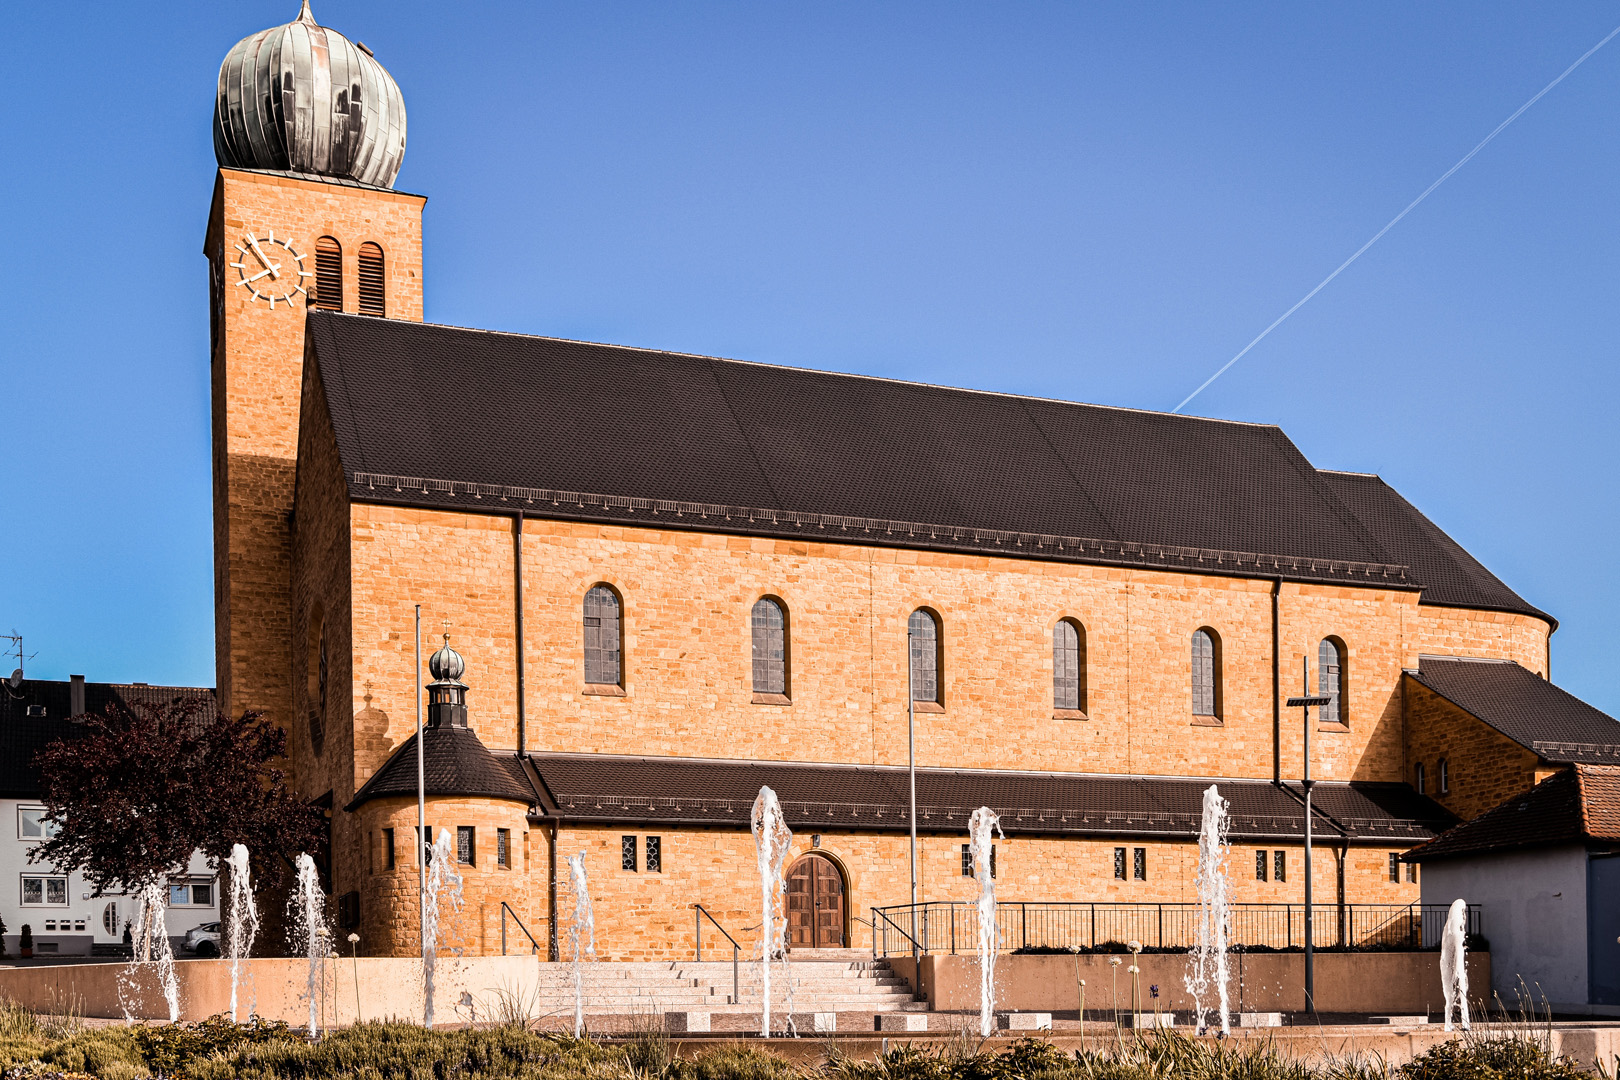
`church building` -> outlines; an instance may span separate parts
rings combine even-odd
[[[1614,760],[1620,725],[1592,709],[1521,716],[1493,688],[1546,683],[1554,619],[1520,597],[1377,476],[1317,468],[1275,427],[424,323],[423,197],[394,189],[407,135],[402,93],[369,50],[316,23],[306,2],[297,20],[243,39],[221,65],[214,134],[219,165],[204,248],[210,265],[218,693],[224,710],[258,709],[287,729],[295,787],[331,814],[325,865],[336,912],[370,955],[410,955],[418,949],[417,700],[423,694],[426,824],[453,837],[466,900],[452,942],[472,954],[516,950],[556,956],[556,925],[569,914],[566,857],[584,852],[603,959],[686,958],[704,912],[748,948],[761,918],[750,809],[762,784],[776,790],[794,836],[788,883],[792,948],[895,948],[914,897],[931,909],[978,895],[965,853],[967,815],[983,804],[1000,814],[994,869],[1004,904],[1172,905],[1193,900],[1200,801],[1211,783],[1229,800],[1234,901],[1298,905],[1304,892],[1302,777],[1309,740],[1319,944],[1356,935],[1353,907],[1418,903],[1421,883],[1402,853],[1580,761]],[[1327,700],[1304,715],[1284,703],[1303,689]]]

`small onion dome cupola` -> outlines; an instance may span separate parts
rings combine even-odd
[[[467,686],[458,680],[465,671],[465,660],[450,646],[449,633],[445,633],[442,647],[431,656],[428,663],[429,671],[435,681],[426,685],[429,694],[428,709],[428,724],[432,727],[450,726],[464,728],[468,727],[466,697]]]
[[[367,49],[316,23],[306,0],[296,20],[243,38],[228,52],[220,69],[213,130],[216,156],[220,166],[314,174],[385,188],[392,187],[401,165],[406,141],[406,115],[400,87]]]

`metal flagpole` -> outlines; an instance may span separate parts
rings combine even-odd
[[[919,961],[919,945],[917,941],[916,908],[918,897],[916,787],[916,769],[914,715],[914,633],[908,621],[907,652],[908,686],[908,746],[910,842],[910,872],[911,934],[915,961]]]
[[[418,829],[417,858],[419,870],[419,930],[422,953],[425,961],[426,955],[426,876],[425,775],[423,740],[420,617],[421,604],[416,604],[415,609],[415,667],[413,677],[416,689],[416,726],[417,742],[416,749],[418,809]]]

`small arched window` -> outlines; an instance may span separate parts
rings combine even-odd
[[[1192,711],[1196,719],[1219,720],[1221,713],[1221,662],[1219,636],[1207,627],[1196,630],[1191,639],[1191,689]]]
[[[362,244],[358,252],[358,285],[359,313],[363,315],[386,316],[384,264],[383,250],[374,241]]]
[[[787,692],[787,623],[785,609],[781,603],[771,598],[762,598],[753,605],[751,616],[752,664],[752,685],[754,694],[785,696]]]
[[[1347,714],[1343,706],[1344,672],[1344,648],[1335,638],[1322,639],[1319,646],[1318,679],[1318,695],[1328,697],[1329,702],[1319,707],[1319,721],[1326,723],[1345,723]]]
[[[1438,789],[1440,794],[1445,794],[1449,793],[1449,772],[1448,761],[1445,757],[1437,760],[1437,777]]]
[[[1421,794],[1427,794],[1426,787],[1426,772],[1424,764],[1421,761],[1415,764],[1414,773],[1414,782],[1417,792]]]
[[[584,600],[584,655],[585,683],[597,686],[620,686],[622,681],[621,646],[621,607],[618,595],[609,586],[598,584],[588,591]]]
[[[940,704],[939,624],[935,615],[926,609],[918,609],[911,614],[908,625],[911,700],[918,703]]]
[[[1062,619],[1055,624],[1053,638],[1053,709],[1064,711],[1083,712],[1086,708],[1086,690],[1085,667],[1086,662],[1084,629],[1076,620]]]
[[[309,291],[310,306],[320,309],[338,311],[343,311],[343,261],[341,244],[332,236],[321,236],[316,243],[316,273],[315,288]]]

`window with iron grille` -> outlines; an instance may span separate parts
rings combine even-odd
[[[939,670],[939,642],[938,623],[934,615],[921,608],[911,614],[908,625],[910,645],[910,672],[912,701],[938,703],[940,699],[938,674]]]
[[[1127,848],[1117,846],[1114,850],[1114,875],[1116,880],[1127,880]]]
[[[787,644],[785,612],[781,604],[771,598],[762,598],[753,605],[751,616],[752,657],[752,684],[754,693],[783,695],[787,694]]]
[[[1147,852],[1145,848],[1139,847],[1134,849],[1133,870],[1133,876],[1135,880],[1143,881],[1147,880]]]
[[[1400,869],[1399,854],[1393,852],[1389,854],[1389,880],[1392,882],[1400,882]]]
[[[497,829],[497,865],[507,868],[511,868],[510,829]]]
[[[584,662],[586,683],[598,685],[619,685],[621,681],[621,607],[617,594],[606,585],[596,585],[587,592],[584,602]]]
[[[1273,853],[1273,877],[1275,881],[1282,882],[1287,881],[1287,866],[1286,851],[1278,850]]]
[[[638,870],[637,847],[637,837],[633,835],[622,835],[621,840],[621,870],[634,871]]]
[[[1319,707],[1319,721],[1343,723],[1344,712],[1340,704],[1343,684],[1343,650],[1333,638],[1321,640],[1319,647],[1318,682],[1318,695],[1329,697],[1329,702]]]
[[[392,870],[396,866],[395,832],[393,828],[382,829],[382,861],[384,870]]]
[[[973,862],[970,844],[961,844],[961,876],[973,878],[974,874]]]
[[[1085,684],[1084,669],[1085,657],[1083,629],[1074,620],[1064,619],[1056,624],[1053,637],[1054,709],[1077,711],[1085,711]]]
[[[1197,717],[1218,717],[1218,680],[1219,676],[1216,640],[1214,634],[1207,629],[1198,629],[1191,638],[1191,674],[1192,712]]]
[[[475,862],[475,828],[470,826],[458,826],[456,832],[457,856],[457,863],[471,865]]]
[[[645,838],[645,870],[650,873],[658,873],[662,872],[661,859],[661,836],[655,835],[650,835]]]
[[[1256,853],[1256,859],[1255,874],[1256,880],[1263,881],[1268,880],[1268,856],[1266,850],[1258,850]]]
[[[316,243],[316,270],[315,287],[309,291],[310,306],[321,309],[337,311],[343,311],[342,248],[338,241],[331,236],[321,236]]]
[[[358,252],[358,287],[359,313],[365,315],[382,316],[386,315],[384,264],[383,251],[376,243],[368,242],[361,246]]]

